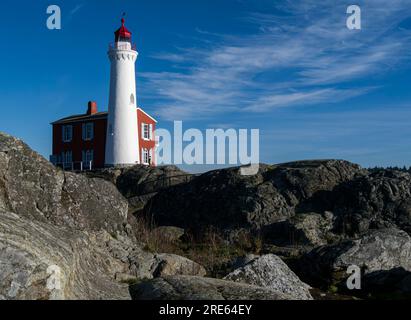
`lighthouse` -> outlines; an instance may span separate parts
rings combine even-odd
[[[136,82],[135,65],[138,54],[132,42],[131,33],[125,26],[125,20],[121,19],[122,26],[115,33],[115,42],[109,45],[108,55],[111,63],[109,102],[108,112],[98,110],[97,101],[89,101],[85,114],[75,114],[52,122],[53,130],[53,149],[50,159],[52,163],[66,170],[78,171],[99,169],[107,167],[123,167],[138,164],[146,166],[156,166],[156,145],[155,132],[158,121],[146,112],[137,104],[136,93]]]
[[[138,55],[135,47],[132,43],[132,34],[125,26],[124,17],[121,21],[122,25],[115,33],[115,42],[109,46],[108,56],[111,64],[110,81],[110,87],[108,113],[106,146],[105,159],[105,165],[108,167],[117,166],[131,166],[140,163],[139,141],[138,128],[135,65]]]

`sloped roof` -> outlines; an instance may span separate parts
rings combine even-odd
[[[51,123],[52,124],[59,124],[75,122],[82,121],[94,120],[103,119],[107,118],[108,112],[97,112],[97,113],[89,115],[87,114],[82,114],[74,115],[60,119]]]
[[[78,122],[90,121],[102,119],[106,119],[108,115],[108,112],[98,112],[96,113],[91,115],[85,114],[81,114],[69,116],[58,120],[51,123],[52,125],[57,124],[71,123]],[[155,122],[157,123],[157,120],[143,110],[142,108],[138,107],[137,110],[141,111]]]
[[[124,24],[125,22],[124,18],[120,21],[122,22],[122,26],[116,31],[115,32],[116,40],[117,42],[120,37],[125,38],[131,39],[131,37],[132,33],[126,28]]]

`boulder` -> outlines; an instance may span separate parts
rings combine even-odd
[[[336,236],[332,233],[333,227],[333,215],[330,211],[323,214],[315,213],[300,213],[284,221],[278,222],[263,228],[263,236],[266,243],[270,243],[281,246],[292,246],[299,245],[315,247],[316,246],[326,245],[331,240],[335,240]]]
[[[396,296],[403,299],[411,298],[411,272],[406,270],[402,268],[396,268],[389,270],[384,270],[372,272],[369,273],[364,276],[362,282],[362,292],[368,295],[372,294],[375,297],[385,297],[392,298]]]
[[[280,292],[274,292],[269,289],[251,285],[216,279],[190,276],[170,276],[168,277],[158,278],[137,284],[130,287],[131,296],[135,300],[287,300],[291,298],[287,295]]]
[[[153,277],[161,277],[173,275],[183,275],[202,276],[206,276],[206,271],[203,266],[199,264],[184,257],[179,256],[174,254],[156,254],[154,257],[155,261],[153,270]]]
[[[12,212],[31,219],[43,222],[49,221],[55,225],[69,227],[80,230],[86,230],[95,231],[104,229],[111,233],[122,232],[127,221],[128,203],[112,183],[99,179],[88,179],[84,176],[62,171],[56,168],[49,162],[32,150],[22,141],[0,132],[0,210]]]
[[[182,275],[205,276],[207,271],[199,264],[184,257],[172,254],[155,254],[147,252],[135,247],[129,256],[129,260],[131,273],[139,279],[151,279],[157,277],[173,275]]]
[[[348,276],[346,273],[348,266],[355,265],[363,269],[365,276],[369,273],[384,270],[390,270],[396,268],[402,268],[411,272],[411,237],[405,232],[392,227],[387,229],[371,230],[361,238],[354,240],[347,240],[337,244],[318,247],[314,249],[302,257],[299,263],[300,267],[300,272],[311,281],[317,284],[329,284],[333,282],[344,282]]]
[[[252,260],[243,266],[235,270],[226,276],[224,279],[227,280],[249,284],[267,288],[275,292],[280,292],[286,294],[295,300],[313,300],[309,290],[311,288],[299,279],[294,272],[290,270],[288,266],[278,257],[272,254],[268,254]]]
[[[13,213],[0,211],[0,299],[19,300],[78,299],[82,300],[109,299],[130,299],[127,285],[118,283],[113,279],[116,273],[125,270],[126,266],[114,258],[97,244],[94,236],[83,232],[65,228],[53,226],[49,224],[26,219]]]
[[[127,266],[125,273],[128,277],[138,279],[149,279],[169,275],[186,275],[205,276],[206,272],[202,266],[195,262],[183,257],[174,254],[158,253],[152,253],[144,250],[138,245],[125,238],[118,236],[116,240],[110,236],[111,235],[99,233],[99,239],[97,240],[111,256],[123,263]],[[118,276],[124,278],[124,274]]]

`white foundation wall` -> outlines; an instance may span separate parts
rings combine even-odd
[[[139,147],[138,143],[139,139],[138,133],[136,85],[135,76],[135,64],[138,54],[136,51],[131,50],[128,43],[123,44],[119,43],[116,49],[109,49],[109,56],[111,63],[110,88],[107,129],[106,150],[105,160],[106,166],[126,166],[136,164],[140,162]]]

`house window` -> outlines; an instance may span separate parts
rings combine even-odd
[[[150,154],[148,149],[144,148],[142,150],[142,163],[145,165],[149,165],[150,163]]]
[[[149,124],[142,123],[142,135],[144,140],[150,140],[150,128]]]
[[[135,104],[135,98],[134,94],[131,94],[130,99],[130,104],[133,105]]]
[[[65,151],[67,152],[62,152],[62,162],[65,164],[71,164],[73,162],[72,159],[72,151]]]
[[[82,125],[82,137],[84,141],[86,141],[93,140],[94,136],[94,124],[90,122],[91,123],[86,123]]]
[[[73,129],[72,125],[66,125],[62,127],[62,130],[63,142],[71,142],[72,140],[73,133]]]

